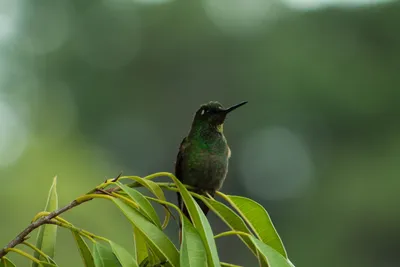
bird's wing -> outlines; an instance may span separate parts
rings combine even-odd
[[[187,141],[187,137],[185,137],[182,141],[180,145],[179,150],[176,161],[175,166],[175,175],[179,181],[183,182],[182,171],[182,162],[184,155],[185,151],[185,147],[186,149],[188,143]],[[182,210],[182,202],[180,194],[178,192],[178,205]]]
[[[186,136],[181,142],[175,165],[175,175],[177,179],[184,183],[183,179],[182,164],[183,160],[185,156],[185,151],[188,147],[190,143],[188,141]],[[184,215],[191,221],[190,215],[187,209],[182,200],[181,194],[177,193],[178,202],[178,206]],[[196,201],[205,215],[208,213],[209,209],[201,200],[197,199],[196,200]],[[179,224],[180,229],[179,234],[179,240],[181,243],[182,237],[182,225],[181,220]],[[213,197],[214,193],[214,192],[210,193]]]

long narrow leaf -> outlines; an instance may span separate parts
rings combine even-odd
[[[155,224],[157,226],[161,229],[162,228],[161,223],[157,214],[150,202],[140,193],[136,190],[125,185],[119,182],[117,182],[117,184],[124,192],[128,194],[129,197],[139,205],[139,211]]]
[[[147,260],[148,262],[148,266],[156,266],[160,264],[165,260],[160,260],[160,258],[156,255],[160,254],[156,252],[157,250],[150,242],[147,247],[148,251],[148,256]]]
[[[36,247],[32,244],[27,241],[25,241],[22,243],[32,249],[39,254],[44,258],[46,259],[46,263],[47,262],[57,265],[56,264],[53,259],[52,259],[48,256],[42,251]]]
[[[241,266],[233,264],[221,262],[221,267],[244,267],[242,266]]]
[[[133,257],[126,249],[115,243],[111,241],[109,243],[116,257],[123,267],[138,267],[138,265],[136,261],[135,261]]]
[[[95,265],[97,267],[123,267],[120,263],[110,247],[96,242],[96,243],[93,244],[93,254]]]
[[[144,261],[148,256],[147,244],[146,243],[145,239],[140,231],[135,227],[133,227],[134,247],[134,254],[137,262],[140,263]]]
[[[39,265],[41,267],[58,267],[58,266],[52,263],[41,261]]]
[[[268,267],[294,267],[294,265],[287,259],[274,249],[253,236],[252,236],[247,233],[242,232],[238,231],[228,231],[219,234],[215,237],[220,237],[234,235],[248,236],[249,238],[253,243],[261,257],[265,258],[266,261],[268,265]]]
[[[206,249],[208,261],[208,267],[219,267],[220,263],[216,246],[211,227],[206,217],[198,205],[184,185],[174,176],[170,176],[173,180],[177,187],[188,210],[190,216],[195,227],[199,233],[202,239]]]
[[[205,204],[228,226],[235,231],[240,231],[248,234],[252,234],[241,217],[239,216],[233,211],[228,207],[222,203],[215,200],[203,197],[202,199]],[[256,256],[257,250],[254,245],[251,239],[247,236],[239,236],[248,247],[253,251]]]
[[[48,224],[40,227],[37,238],[36,243],[37,248],[42,251],[51,258],[54,258],[56,238],[57,232],[57,225],[48,225]],[[49,191],[48,197],[46,205],[45,210],[49,212],[56,210],[58,207],[58,198],[56,188],[57,181],[57,177],[54,177],[52,185]],[[34,257],[42,261],[46,261],[46,259],[42,257],[39,253],[35,251],[34,253]],[[36,267],[39,265],[33,261],[31,267]]]
[[[130,178],[140,184],[144,187],[146,188],[159,199],[163,201],[166,201],[166,199],[163,191],[157,183],[153,182],[153,181],[134,176],[130,176]],[[162,228],[166,228],[170,219],[171,214],[170,213],[169,209],[165,206],[164,205],[165,213],[166,213],[164,221],[162,225]]]
[[[139,266],[140,267],[147,267],[151,266],[148,258],[147,258],[141,262]]]
[[[229,196],[221,194],[238,212],[247,223],[261,241],[268,245],[277,251],[283,256],[287,259],[287,254],[283,244],[267,212],[261,205],[254,201],[250,199],[244,197],[236,196]]]
[[[179,254],[176,248],[173,244],[163,232],[159,228],[149,221],[140,213],[135,209],[125,203],[121,199],[114,198],[113,201],[116,205],[133,225],[143,236],[148,244],[149,244],[160,259],[160,260],[169,262],[172,266],[179,266]]]
[[[16,267],[16,265],[7,258],[5,257],[4,257],[0,259],[0,267]]]
[[[207,255],[202,239],[200,235],[196,229],[178,207],[172,203],[164,202],[154,198],[146,197],[151,200],[159,203],[164,204],[175,209],[179,214],[182,221],[182,238],[180,254],[180,266],[190,267],[195,266],[204,267],[202,266],[207,266]],[[150,265],[152,260],[149,260]]]
[[[93,267],[95,266],[93,256],[86,243],[81,236],[77,233],[73,231],[71,231],[76,242],[81,256],[83,262],[85,267]]]
[[[202,267],[207,266],[207,256],[205,248],[202,240],[198,232],[186,217],[182,215],[182,241],[180,253],[180,266],[191,267]]]
[[[261,241],[253,237],[251,237],[252,240],[257,248],[262,254],[266,259],[269,265],[269,267],[293,267],[293,265],[284,257],[274,249]]]
[[[220,217],[223,222],[233,230],[243,232],[251,235],[252,234],[245,223],[241,217],[237,215],[234,211],[224,204],[215,200],[203,197],[202,198],[203,202],[219,217]],[[237,236],[242,240],[247,247],[252,251],[254,255],[258,257],[259,254],[251,239],[250,240],[249,236],[242,235]],[[263,266],[268,266],[267,262],[263,257],[259,257],[260,265]]]

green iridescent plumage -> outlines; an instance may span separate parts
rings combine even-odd
[[[195,187],[197,193],[214,195],[215,191],[220,189],[226,177],[228,169],[228,162],[230,155],[230,150],[223,132],[223,124],[227,114],[237,108],[248,102],[244,102],[227,109],[224,109],[220,103],[213,101],[201,106],[194,117],[191,129],[187,137],[185,137],[180,146],[175,168],[175,173],[177,177],[183,183]],[[178,194],[178,203],[180,208],[186,216],[190,219],[189,215],[183,204],[179,192]],[[198,201],[198,203],[205,214],[207,214],[208,210],[204,203]]]

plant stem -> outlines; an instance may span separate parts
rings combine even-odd
[[[82,203],[84,202],[79,203],[75,200],[74,200],[67,205],[57,210],[52,212],[48,215],[39,219],[36,221],[32,223],[27,227],[11,241],[9,242],[7,246],[0,250],[0,258],[6,255],[8,252],[10,248],[14,248],[17,245],[21,243],[26,239],[27,235],[40,226],[48,222],[55,217],[65,212]]]
[[[40,216],[35,216],[35,220],[22,231],[0,251],[0,259],[4,257],[9,251],[15,251],[14,247],[22,243],[27,239],[29,234],[37,228],[45,224],[50,224],[54,223],[52,219],[75,207],[91,200],[94,198],[103,198],[110,199],[113,197],[112,194],[121,190],[118,186],[112,187],[108,189],[104,190],[100,187],[107,186],[114,183],[116,181],[116,177],[113,180],[107,181],[94,189],[90,191],[86,194],[74,200],[67,205],[49,213],[45,216],[38,218]],[[164,172],[160,172],[142,178],[140,179],[144,179],[151,180],[155,178],[164,176],[169,177],[174,176],[170,173]],[[178,191],[177,189],[172,187],[175,183],[156,183],[163,187],[169,189],[173,191]],[[127,185],[129,187],[140,187],[142,186],[139,182],[135,182]],[[118,179],[131,179],[135,176],[118,176]],[[46,212],[42,212],[39,214],[46,214]],[[195,196],[198,194],[191,194]],[[187,188],[191,188],[188,185]]]
[[[12,251],[21,255],[31,260],[32,261],[37,263],[40,264],[40,261],[29,254],[19,249],[13,248],[9,248],[8,247],[7,252]]]
[[[40,218],[33,222],[16,236],[13,240],[8,243],[4,248],[0,250],[0,258],[4,257],[10,250],[10,248],[13,248],[26,240],[28,235],[37,228],[42,225],[51,223],[50,221],[54,218],[75,207],[93,199],[93,197],[104,198],[111,198],[110,196],[106,196],[103,192],[95,190],[94,194],[86,195],[75,200],[74,200],[67,205],[59,209],[49,213],[48,215]],[[115,192],[121,189],[118,187],[114,187],[104,190],[109,193]]]
[[[26,241],[25,241],[21,243],[27,246],[38,253],[45,259],[47,259],[48,262],[49,255],[48,257],[43,251],[42,251],[32,244]]]

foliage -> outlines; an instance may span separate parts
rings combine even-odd
[[[258,259],[260,266],[279,267],[292,267],[282,242],[272,223],[268,214],[261,205],[249,199],[243,197],[226,195],[220,192],[216,192],[228,205],[216,200],[192,192],[173,175],[169,173],[157,173],[143,178],[135,176],[123,176],[108,180],[86,194],[78,198],[65,207],[58,209],[58,201],[55,178],[50,190],[45,210],[37,214],[30,225],[7,246],[1,252],[0,266],[15,266],[5,254],[12,252],[17,253],[29,259],[33,266],[59,266],[53,259],[56,242],[57,227],[68,229],[73,236],[85,267],[111,267],[115,266],[132,267],[144,267],[167,266],[171,267],[236,266],[232,264],[220,262],[215,239],[231,235],[237,235]],[[110,240],[76,227],[58,215],[78,205],[95,198],[102,198],[114,203],[132,225],[134,241],[134,248],[125,248]],[[216,215],[222,219],[231,230],[214,235],[211,227],[206,217],[193,198],[200,198]],[[172,209],[176,211],[182,223],[182,240],[179,251],[163,230],[169,223],[172,213]],[[183,200],[188,209],[191,221],[183,215],[178,207],[165,199],[163,189],[180,192]],[[152,203],[163,205],[165,211],[165,217],[163,225],[157,214]],[[27,234],[39,227],[35,246],[26,241]],[[155,182],[151,180],[161,176],[168,176],[173,183]],[[146,196],[134,188],[141,186],[146,187],[154,197]],[[18,245],[26,245],[34,251],[33,256],[16,247]],[[127,180],[134,180],[131,184],[121,183]]]

